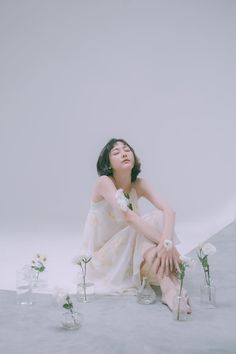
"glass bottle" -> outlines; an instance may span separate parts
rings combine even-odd
[[[205,282],[201,285],[200,290],[200,303],[202,307],[211,309],[216,308],[216,289],[214,285],[212,285],[212,282],[210,285]]]
[[[173,319],[179,321],[183,321],[187,319],[187,310],[186,301],[186,297],[181,295],[178,292],[175,297],[173,301]]]
[[[143,277],[141,286],[140,287],[137,292],[137,301],[139,304],[143,304],[145,305],[154,303],[156,300],[156,294],[152,287],[151,286],[147,277]]]
[[[62,326],[66,329],[70,330],[77,329],[80,327],[82,319],[82,315],[80,313],[76,312],[67,311],[62,314]]]

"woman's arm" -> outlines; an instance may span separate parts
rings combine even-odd
[[[164,244],[164,240],[170,240],[173,242],[174,229],[175,225],[175,213],[168,203],[160,197],[144,179],[139,179],[137,184],[137,188],[139,195],[144,197],[148,200],[155,206],[159,209],[163,211],[164,219],[164,224],[159,244],[156,248],[157,256],[156,268],[156,272],[161,276],[167,275],[176,269],[179,270],[179,257],[180,255],[174,246],[171,250],[167,250]]]
[[[115,208],[120,210],[123,216],[125,221],[146,237],[157,245],[156,249],[158,257],[158,261],[156,264],[156,270],[161,275],[167,274],[175,268],[179,269],[179,254],[175,247],[168,251],[164,246],[164,239],[172,239],[174,228],[175,214],[169,206],[158,194],[154,192],[144,179],[138,179],[135,184],[135,187],[139,197],[143,196],[164,213],[164,226],[162,234],[153,227],[134,212],[129,209],[126,211],[121,211],[115,197],[117,190],[114,184],[110,178],[106,176],[102,176],[98,178],[94,193],[95,198],[104,198],[111,205]]]
[[[126,211],[121,211],[116,199],[116,194],[117,190],[114,184],[110,178],[106,176],[102,176],[98,178],[96,185],[94,193],[94,197],[101,197],[105,199],[113,208],[119,209],[122,214],[125,221],[140,233],[153,242],[157,244],[160,242],[161,236],[160,232],[153,227],[133,211],[129,209]]]
[[[157,208],[163,211],[164,221],[163,219],[163,224],[164,224],[160,241],[164,241],[166,239],[172,240],[173,242],[173,238],[175,223],[175,213],[166,200],[162,199],[159,194],[155,192],[151,186],[143,179],[138,179],[137,184],[137,188],[136,188],[139,195],[145,198],[149,201]]]

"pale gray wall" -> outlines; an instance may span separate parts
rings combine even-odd
[[[0,213],[2,224],[14,225],[19,223],[37,225],[51,223],[65,223],[69,225],[83,221],[88,209],[91,189],[96,177],[95,165],[99,151],[110,137],[124,137],[134,146],[143,163],[143,175],[151,181],[159,192],[170,201],[177,213],[178,221],[188,224],[192,222],[199,223],[205,221],[228,223],[235,215],[236,192],[235,188],[236,166],[235,162],[236,54],[236,2],[230,0],[174,1],[146,0],[108,1],[36,0],[0,0],[0,38],[1,42],[0,71],[1,162]]]

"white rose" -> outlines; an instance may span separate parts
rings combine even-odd
[[[205,243],[202,247],[202,251],[204,255],[210,256],[216,253],[216,247],[210,243]]]
[[[83,257],[82,260],[86,263],[88,263],[92,258],[93,257],[89,254],[81,256]]]
[[[191,258],[187,256],[180,256],[179,259],[180,257],[180,261],[187,265],[189,268],[193,268],[195,264],[194,260]]]
[[[200,244],[199,243],[197,247],[200,251],[201,250],[204,244],[205,243],[201,243]]]
[[[74,257],[72,263],[76,265],[81,265],[82,262],[87,263],[91,260],[92,256],[89,254],[84,255],[86,254]]]

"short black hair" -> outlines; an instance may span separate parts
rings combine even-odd
[[[134,165],[131,172],[131,181],[134,182],[137,178],[138,175],[141,171],[141,164],[134,150],[124,139],[118,138],[113,138],[108,141],[108,142],[104,147],[101,152],[97,161],[97,171],[98,175],[103,176],[101,175],[112,176],[113,172],[110,163],[109,156],[110,152],[114,146],[117,142],[121,142],[129,147],[132,152],[133,152],[134,158]]]

